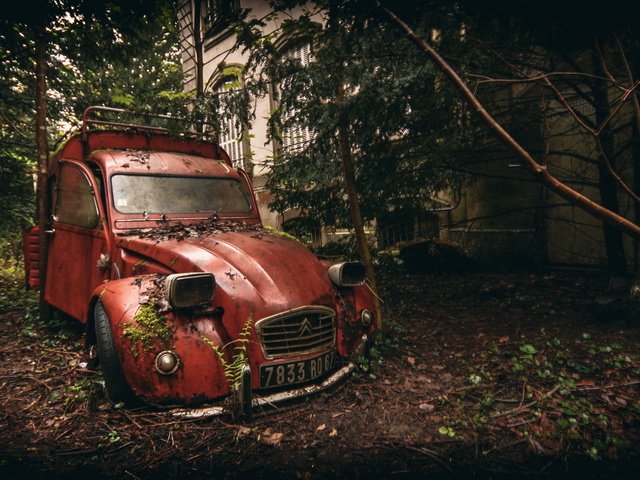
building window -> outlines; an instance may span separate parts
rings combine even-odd
[[[296,112],[290,110],[283,113],[282,118],[282,122],[283,126],[281,134],[282,143],[281,145],[284,152],[294,152],[302,150],[310,141],[312,137],[311,129],[306,125],[296,122],[291,122],[291,119],[295,116]],[[297,60],[303,67],[308,66],[312,59],[310,43],[298,44],[294,47],[287,50],[284,55],[285,59]],[[285,89],[282,82],[279,86],[281,92]]]
[[[400,209],[381,215],[377,218],[377,235],[378,247],[382,249],[395,248],[399,243],[414,241],[420,239],[430,239],[439,237],[439,219],[437,215],[431,212],[419,209],[409,208],[411,209]]]
[[[231,20],[239,11],[239,0],[206,0],[204,3],[204,10],[202,18],[203,22],[203,30],[207,36],[214,34],[226,28]]]
[[[244,150],[243,129],[238,115],[233,113],[225,112],[221,107],[218,112],[220,132],[218,141],[220,145],[228,154],[235,168],[244,168]],[[240,80],[235,76],[227,76],[216,84],[215,91],[222,97],[231,94],[240,89]],[[224,103],[224,97],[220,100]]]

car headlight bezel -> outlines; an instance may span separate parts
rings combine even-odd
[[[355,287],[364,285],[366,278],[366,267],[362,262],[354,261],[347,262],[343,262],[330,266],[328,270],[328,274],[331,281],[336,285],[342,287]]]
[[[165,281],[167,302],[175,309],[193,308],[209,304],[212,302],[215,295],[216,282],[213,274],[206,272],[193,272],[189,273],[179,273],[168,275]]]

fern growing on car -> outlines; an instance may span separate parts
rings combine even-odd
[[[222,347],[217,346],[209,339],[201,334],[201,339],[212,348],[216,355],[222,366],[225,377],[233,393],[237,390],[242,379],[243,369],[248,362],[247,347],[253,325],[253,313],[247,319],[237,339]],[[224,354],[224,348],[232,343],[235,343],[231,361],[227,361]]]

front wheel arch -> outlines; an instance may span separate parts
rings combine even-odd
[[[102,371],[108,395],[112,402],[117,403],[123,402],[127,405],[134,405],[140,402],[133,392],[125,378],[118,351],[108,315],[101,301],[97,300],[93,309],[93,324],[94,338],[98,353],[98,358]]]

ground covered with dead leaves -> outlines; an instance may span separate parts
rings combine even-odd
[[[385,279],[384,300],[389,319],[387,336],[373,349],[369,366],[362,362],[362,372],[336,391],[243,424],[229,418],[178,420],[167,411],[117,409],[105,399],[100,374],[87,366],[81,329],[66,321],[44,327],[20,309],[0,314],[0,478],[420,478],[424,477],[533,478],[634,478],[640,465],[640,320],[637,307],[617,300],[604,306],[594,301],[607,284],[602,274],[555,271],[533,273],[397,274]]]

